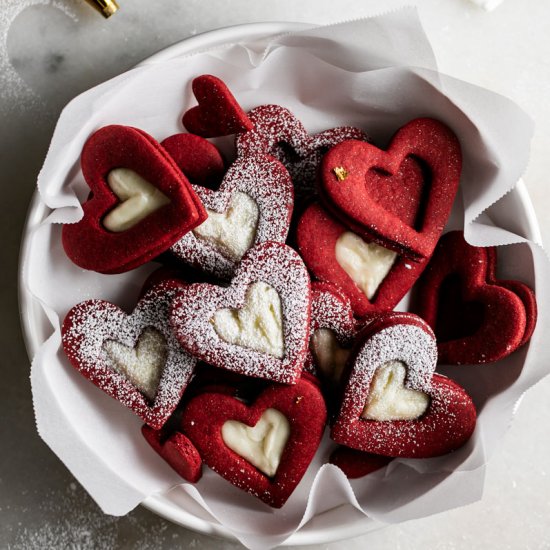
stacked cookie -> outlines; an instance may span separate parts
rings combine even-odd
[[[203,462],[230,482],[275,507],[282,507],[298,484],[317,451],[327,423],[334,443],[327,459],[351,477],[366,475],[395,458],[428,458],[455,451],[469,439],[477,423],[474,402],[459,384],[435,372],[438,362],[473,364],[499,360],[529,340],[537,320],[534,292],[521,282],[496,279],[496,250],[470,247],[459,233],[442,234],[459,185],[461,158],[459,141],[447,126],[430,118],[415,119],[397,131],[387,147],[378,149],[360,128],[338,127],[311,136],[291,112],[277,105],[263,105],[246,114],[222,81],[207,74],[192,82],[198,105],[184,113],[183,124],[191,133],[178,134],[159,143],[140,129],[109,125],[92,134],[82,152],[82,171],[91,190],[80,222],[63,226],[63,244],[69,258],[82,268],[104,273],[121,273],[153,260],[166,264],[144,282],[142,294],[132,314],[100,299],[79,303],[67,313],[62,329],[64,350],[72,365],[102,390],[134,411],[145,423],[141,432],[154,449],[189,483],[200,480]],[[210,138],[235,134],[235,157],[229,166]],[[419,278],[414,309],[418,315],[392,311]]]

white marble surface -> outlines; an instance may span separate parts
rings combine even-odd
[[[0,5],[0,175],[4,211],[0,223],[4,244],[0,249],[2,307],[0,311],[0,367],[3,374],[0,473],[0,548],[237,548],[235,544],[212,539],[170,524],[141,508],[121,519],[105,517],[35,433],[28,375],[29,367],[17,321],[16,275],[18,247],[26,208],[57,117],[64,104],[78,93],[125,70],[160,49],[196,33],[236,23],[273,20],[288,20],[327,23],[376,13],[405,4],[396,0],[302,0],[258,1],[246,0],[165,0],[161,1],[120,0],[121,11],[106,22],[79,0],[1,0]],[[550,242],[549,191],[546,184],[550,146],[550,39],[550,3],[539,0],[506,0],[490,14],[466,0],[417,0],[421,16],[443,71],[510,96],[532,115],[537,124],[531,160],[525,179],[536,209],[545,243]],[[378,532],[343,543],[331,543],[316,548],[425,549],[550,548],[550,536],[546,530],[550,509],[550,477],[547,473],[550,441],[545,421],[550,413],[550,380],[545,380],[528,393],[498,455],[489,463],[484,500],[467,507],[428,518],[386,528]]]

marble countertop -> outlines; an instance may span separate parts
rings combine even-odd
[[[3,0],[0,4],[0,160],[4,215],[0,217],[0,233],[5,240],[0,252],[2,306],[0,310],[0,361],[3,380],[0,437],[4,450],[0,458],[0,548],[117,548],[155,549],[180,548],[237,548],[238,544],[216,540],[178,527],[141,508],[122,518],[105,517],[35,432],[29,380],[29,365],[18,323],[17,282],[18,251],[25,213],[59,113],[71,98],[92,86],[122,72],[162,48],[200,32],[234,24],[259,21],[302,21],[322,24],[370,15],[407,4],[396,0],[341,0],[263,1],[240,0],[180,1],[119,0],[122,10],[106,22],[80,0]],[[544,242],[550,242],[550,193],[546,183],[549,167],[550,129],[550,3],[537,0],[506,0],[490,14],[466,0],[416,0],[421,16],[442,71],[501,93],[519,103],[537,122],[530,163],[524,178],[536,210]],[[528,392],[501,449],[489,463],[484,499],[472,505],[427,518],[393,526],[344,543],[346,548],[455,549],[549,548],[550,481],[547,462],[550,446],[546,420],[550,415],[549,378]],[[343,547],[343,542],[316,546],[329,550]]]

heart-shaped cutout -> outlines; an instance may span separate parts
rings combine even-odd
[[[420,280],[417,288],[416,311],[433,328],[438,340],[439,362],[446,364],[475,364],[496,361],[510,354],[529,339],[536,323],[537,311],[534,293],[528,286],[518,281],[499,281],[496,277],[496,250],[492,248],[474,247],[465,242],[462,231],[454,231],[444,235],[440,240],[424,276]]]
[[[360,129],[346,126],[334,128],[315,134],[310,135],[300,121],[287,109],[278,105],[262,105],[251,110],[248,115],[254,127],[248,131],[237,135],[236,140],[237,155],[269,154],[282,162],[290,173],[297,197],[302,199],[314,195],[316,191],[316,178],[319,165],[324,154],[332,147],[346,140],[351,139],[369,141],[368,136]]]
[[[192,108],[185,112],[182,119],[182,123],[189,132],[207,138],[224,136],[250,130],[253,124],[238,103],[224,82],[213,75],[201,75],[193,80],[192,85],[193,92],[198,102],[198,106]]]
[[[423,118],[413,120],[396,132],[386,152],[368,143],[350,140],[340,144],[330,150],[324,157],[321,169],[321,195],[326,207],[346,225],[360,236],[376,242],[414,260],[430,257],[450,213],[458,187],[461,168],[461,154],[459,142],[451,130],[443,124],[433,119]]]
[[[307,350],[309,335],[310,283],[307,271],[300,257],[295,251],[283,244],[268,242],[256,246],[248,251],[241,262],[228,288],[202,283],[191,285],[183,289],[173,303],[171,318],[174,333],[181,344],[189,353],[211,365],[249,376],[264,378],[283,383],[295,383],[299,377]],[[214,320],[217,312],[226,309],[242,309],[245,305],[250,286],[261,282],[260,290],[270,286],[279,297],[282,314],[283,351],[282,358],[258,349],[242,340],[238,345],[225,340],[216,329]],[[265,317],[258,324],[258,330],[272,334],[272,328],[266,328],[274,316],[269,306]],[[239,323],[235,322],[232,326],[239,328]]]
[[[255,426],[250,426],[235,420],[227,420],[222,427],[222,438],[226,446],[245,459],[269,477],[274,477],[280,463],[281,457],[290,435],[290,424],[287,418],[276,409],[268,408],[262,414]]]
[[[196,186],[194,188],[206,207],[208,214],[208,219],[192,232],[188,233],[170,249],[173,255],[180,260],[220,278],[228,279],[232,277],[239,262],[246,251],[253,246],[268,241],[285,242],[289,227],[293,204],[293,192],[291,180],[284,166],[276,160],[264,155],[237,158],[227,172],[218,191],[214,191]]]
[[[184,352],[173,335],[169,321],[169,313],[172,300],[184,286],[172,280],[164,282],[152,288],[140,299],[133,312],[129,315],[113,304],[102,300],[90,300],[74,306],[66,316],[62,328],[62,340],[63,348],[71,364],[82,374],[103,391],[134,411],[147,424],[156,430],[162,426],[176,407],[193,373],[197,360]],[[137,350],[140,341],[149,348],[145,354],[147,358],[146,365],[133,366],[133,354],[140,355]],[[162,354],[166,357],[161,369],[158,362]],[[146,342],[153,333],[161,337],[154,336],[152,341]],[[141,388],[135,386],[136,374]],[[141,369],[145,370],[143,375],[136,373]],[[160,370],[160,381],[156,382]]]
[[[358,336],[349,367],[341,407],[331,431],[333,440],[344,446],[367,452],[390,457],[425,458],[442,455],[457,449],[467,441],[475,429],[476,415],[475,407],[464,389],[449,379],[434,373],[437,357],[435,336],[427,324],[415,315],[404,313],[384,313],[369,323]],[[403,390],[411,390],[405,394],[406,402],[395,403],[390,391],[390,399],[373,399],[373,380],[378,369],[382,372],[381,379],[384,383],[384,369],[394,369],[397,361],[397,370],[406,369]],[[375,419],[365,419],[365,410],[377,400]],[[412,407],[410,398],[415,395]],[[384,400],[386,407],[379,406]],[[420,417],[415,416],[424,409]]]
[[[64,248],[70,259],[80,267],[104,273],[120,273],[134,268],[150,260],[166,250],[183,235],[205,220],[206,213],[199,199],[184,176],[161,146],[150,136],[135,128],[114,125],[102,128],[94,133],[85,144],[81,156],[82,171],[91,191],[90,199],[82,205],[84,216],[78,223],[63,225],[62,235]],[[161,198],[161,204],[157,204],[152,210],[138,201],[138,208],[134,210],[128,202],[123,206],[108,184],[108,175],[122,167],[134,173],[158,191],[155,195]],[[124,211],[131,210],[130,215],[124,217],[133,221],[124,229],[111,232],[102,222],[120,208]]]
[[[226,393],[203,393],[193,398],[182,412],[181,429],[196,446],[207,465],[234,485],[248,492],[274,507],[282,507],[303,476],[319,445],[326,420],[326,409],[324,400],[317,386],[307,378],[302,378],[293,386],[271,385],[261,393],[251,406]],[[248,428],[256,427],[268,410],[276,411],[276,419],[284,418],[280,425],[288,424],[288,430],[278,427],[274,429],[269,427],[273,413],[269,413],[266,430],[259,434],[260,446],[250,445],[257,451],[259,447],[274,445],[276,452],[266,453],[274,457],[280,455],[279,463],[275,468],[272,460],[267,460],[268,468],[272,475],[267,474],[252,463],[246,448],[250,441]],[[235,423],[228,426],[238,427],[236,435],[239,441],[243,441],[236,452],[226,443],[223,431],[228,422]],[[264,447],[259,454],[254,453],[253,461],[262,462],[258,457],[264,454]],[[239,437],[246,433],[244,440]]]
[[[349,298],[355,314],[362,317],[371,312],[393,309],[413,285],[426,265],[426,261],[414,262],[396,255],[393,251],[380,247],[376,243],[366,242],[359,236],[351,232],[334,218],[318,204],[314,203],[305,210],[298,223],[296,237],[298,249],[307,266],[316,278],[335,285]],[[371,295],[370,299],[365,292]]]

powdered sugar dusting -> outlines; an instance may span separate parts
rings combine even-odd
[[[259,213],[254,243],[255,245],[268,241],[285,242],[288,231],[293,205],[293,192],[291,179],[286,169],[278,161],[263,154],[255,154],[251,156],[241,156],[233,164],[228,171],[218,191],[214,191],[198,186],[193,187],[207,209],[220,213],[227,211],[233,196],[236,192],[245,194],[257,203]],[[228,279],[233,276],[238,263],[209,241],[198,238],[193,232],[189,232],[169,249],[180,260],[221,278]]]
[[[185,287],[174,301],[171,320],[176,336],[186,350],[207,363],[253,377],[265,378],[284,383],[294,383],[299,376],[305,356],[309,335],[310,299],[310,283],[308,273],[300,257],[295,251],[283,244],[267,242],[252,248],[244,257],[230,286],[226,288],[208,284],[196,284]],[[251,284],[260,281],[270,286],[279,294],[282,308],[284,345],[285,353],[281,360],[274,356],[225,342],[219,337],[210,321],[217,311],[226,308],[242,308],[245,303],[247,290]]]
[[[196,360],[183,351],[173,334],[169,322],[169,310],[173,299],[181,287],[171,282],[164,282],[150,289],[138,303],[131,315],[125,313],[115,305],[102,300],[90,300],[77,305],[68,313],[63,326],[63,347],[72,364],[85,376],[91,380],[104,391],[138,414],[153,427],[160,427],[175,408],[193,372]],[[118,370],[104,347],[106,341],[115,340],[123,345],[133,349],[146,328],[153,328],[163,335],[166,342],[166,360],[154,401],[151,405],[144,395],[122,374]]]

